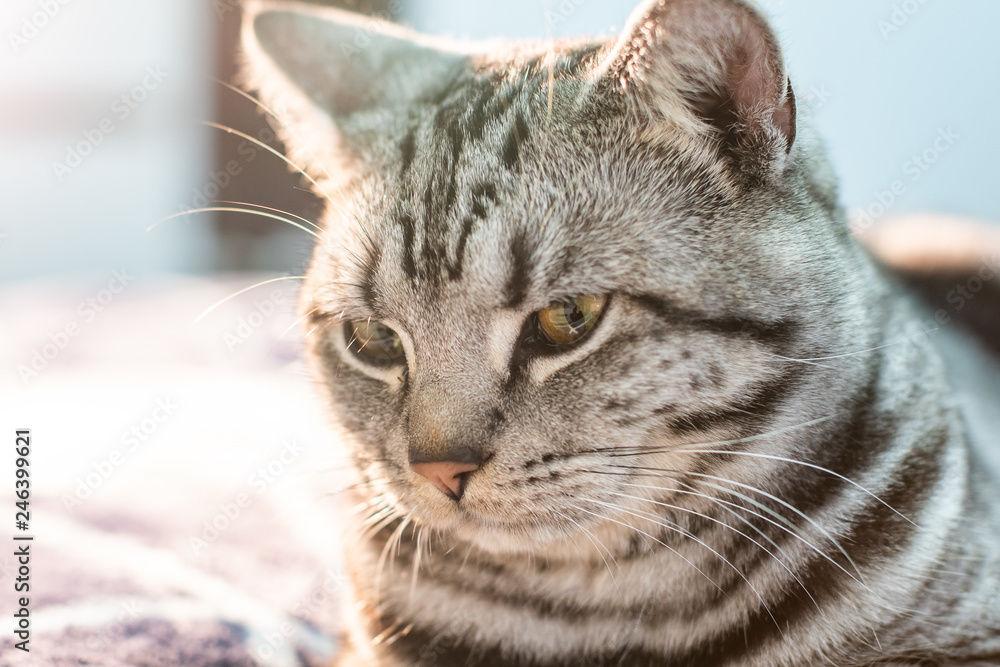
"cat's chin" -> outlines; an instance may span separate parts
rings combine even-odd
[[[464,517],[452,522],[442,531],[453,539],[490,554],[499,555],[518,555],[549,556],[562,550],[553,548],[559,544],[571,542],[575,536],[559,525],[548,525],[536,521],[523,524],[496,520],[480,517]]]

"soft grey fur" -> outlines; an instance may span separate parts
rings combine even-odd
[[[649,0],[638,8],[616,44],[470,45],[433,41],[396,27],[306,5],[250,5],[245,26],[248,84],[285,117],[289,156],[308,170],[329,205],[303,296],[312,364],[351,449],[362,507],[348,550],[354,581],[345,665],[990,665],[1000,663],[1000,518],[994,497],[1000,486],[976,464],[942,364],[919,313],[848,233],[830,169],[806,119],[797,114],[778,45],[760,10],[743,0]],[[519,357],[519,334],[531,315],[557,299],[608,293],[609,306],[589,338],[561,354]],[[410,455],[442,452],[460,442],[487,457],[456,503],[409,469]],[[407,367],[377,368],[349,350],[341,323],[372,318],[386,323],[404,340]]]

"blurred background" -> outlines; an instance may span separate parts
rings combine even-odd
[[[190,211],[246,201],[315,218],[320,204],[297,175],[246,137],[281,150],[274,133],[250,101],[223,84],[234,78],[240,20],[239,0],[2,0],[0,11],[0,443],[7,452],[15,429],[32,429],[32,531],[37,535],[32,614],[39,649],[29,657],[12,648],[10,634],[0,634],[0,665],[313,665],[331,656],[339,586],[336,440],[302,362],[294,299],[312,238],[280,223],[222,211]],[[994,181],[1000,142],[995,116],[1000,104],[1000,4],[994,0],[766,0],[765,4],[784,42],[799,103],[814,116],[842,181],[842,200],[863,224],[912,211],[934,211],[1000,222],[1000,202]],[[350,8],[392,18],[429,33],[466,38],[614,35],[633,8],[634,0],[343,0]],[[0,615],[12,613],[15,562],[0,553]],[[14,455],[0,456],[0,479],[13,480]],[[2,483],[0,501],[11,509],[13,484]],[[244,136],[205,126],[208,122],[232,128]]]

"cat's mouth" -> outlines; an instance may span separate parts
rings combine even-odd
[[[620,476],[614,475],[595,481],[595,471],[602,468],[599,456],[586,454],[542,455],[523,460],[518,455],[499,452],[479,462],[409,463],[398,460],[368,461],[364,468],[368,482],[366,486],[384,500],[372,506],[376,512],[386,512],[375,517],[388,517],[389,513],[447,538],[495,553],[539,553],[562,541],[575,540],[606,521],[606,514],[617,514]]]
[[[554,543],[575,537],[581,530],[579,526],[588,520],[579,516],[572,518],[573,509],[545,495],[511,493],[511,487],[517,486],[509,480],[486,479],[478,471],[464,480],[464,491],[458,500],[436,488],[426,489],[431,484],[421,479],[422,491],[434,493],[420,494],[423,501],[412,501],[414,488],[410,493],[400,494],[404,501],[400,508],[417,523],[443,535],[494,553],[534,553],[549,548]]]

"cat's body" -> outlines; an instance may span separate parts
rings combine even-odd
[[[319,176],[345,169],[351,177],[320,182],[332,201],[304,294],[314,366],[354,449],[359,538],[347,546],[355,598],[343,665],[987,665],[1000,663],[1000,485],[977,460],[922,313],[849,235],[823,154],[796,108],[774,37],[756,9],[737,0],[678,0],[646,3],[618,41],[470,55],[334,12],[253,8],[247,23],[253,85],[291,113],[290,149]],[[598,314],[567,343],[539,338],[539,316],[566,299]]]

